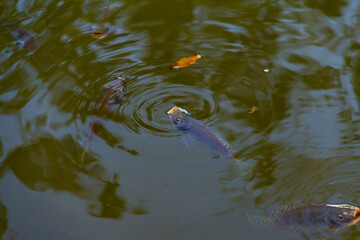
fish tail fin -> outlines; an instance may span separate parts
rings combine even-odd
[[[88,150],[89,147],[88,143],[87,145],[82,152],[82,155],[81,153],[80,157],[78,161],[81,166],[85,165],[84,164],[84,159]]]
[[[73,162],[74,165],[80,168],[83,168],[85,165],[85,158],[86,154],[90,147],[90,140],[91,134],[90,136],[89,133],[84,137],[83,137],[77,141],[77,146],[76,157]]]
[[[85,136],[78,140],[77,145],[78,148],[77,155],[76,159],[74,161],[74,165],[78,166],[79,167],[84,167],[85,163],[84,159],[85,159],[86,154],[90,147],[90,144],[92,136],[94,132],[94,129],[100,125],[101,125],[101,118],[97,117],[98,116],[93,116],[93,117],[90,124],[89,129],[86,135],[87,136]],[[81,147],[83,149],[80,154]]]
[[[89,140],[87,137],[83,137],[77,141],[77,155],[73,162],[74,165],[80,168],[84,167],[85,163],[84,160],[86,153],[89,148]],[[82,147],[83,149],[80,154],[80,150]]]
[[[254,160],[250,162],[245,162],[239,159],[232,159],[232,163],[231,168],[232,169],[236,171],[241,173],[242,174],[246,174],[252,171],[253,171],[254,168],[256,164],[256,161]]]

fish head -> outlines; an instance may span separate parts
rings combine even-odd
[[[122,100],[123,100],[126,94],[126,82],[124,78],[118,77],[114,80],[113,80],[105,85],[104,86],[105,92],[105,96],[107,99],[107,103],[109,104],[118,103]]]
[[[172,122],[179,130],[188,130],[189,128],[189,117],[190,113],[186,111],[186,110],[176,106],[172,108],[166,113],[169,115]]]
[[[90,31],[90,35],[95,39],[100,39],[106,36],[106,34],[109,30],[109,27],[107,27],[102,24],[97,24],[99,25],[95,25],[91,26]]]
[[[15,41],[15,43],[19,48],[23,49],[25,45],[24,41],[20,40],[16,40],[18,41]]]
[[[15,41],[15,44],[21,49],[25,49],[30,51],[34,51],[38,49],[38,45],[34,39],[30,39],[27,41],[23,40],[19,40]]]
[[[357,207],[347,204],[338,204],[334,205],[330,204],[327,204],[326,207],[328,210],[324,219],[325,222],[330,228],[335,229],[347,227],[351,226],[355,224],[360,221],[360,209]]]
[[[24,30],[20,28],[18,28],[17,31],[17,39],[18,39],[15,43],[17,44],[19,48],[24,49],[31,51],[34,51],[38,49],[38,45],[35,37],[34,37],[30,34]]]

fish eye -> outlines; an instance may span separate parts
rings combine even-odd
[[[15,44],[16,44],[21,48],[25,45],[24,41],[20,40],[16,41]]]
[[[175,118],[175,119],[177,123],[181,123],[182,122],[182,118],[178,117]]]
[[[338,220],[343,220],[344,218],[344,216],[340,214],[338,215],[337,216]]]

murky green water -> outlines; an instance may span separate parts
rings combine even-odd
[[[0,233],[4,239],[275,239],[303,239],[307,237],[268,230],[249,224],[247,214],[259,214],[271,206],[293,201],[360,204],[360,114],[359,110],[360,82],[360,43],[359,18],[360,4],[359,0],[272,0],[229,0],[225,1],[205,0],[131,0],[113,1],[105,21],[114,30],[105,39],[94,40],[86,31],[102,17],[105,1],[13,1],[5,0],[0,3],[0,12],[38,38],[39,49],[35,52],[19,49],[8,27],[3,21],[0,27]],[[227,160],[214,157],[209,149],[199,144],[194,144],[190,151],[185,151],[180,135],[171,123],[165,112],[175,105],[180,106],[224,137],[232,146],[236,157],[246,160],[257,159],[257,166],[251,179],[232,174]],[[101,87],[116,76],[125,77],[129,86],[126,99],[103,123],[102,131],[93,137],[83,168],[75,164],[79,149],[78,142],[86,133],[97,103],[101,98]],[[181,57],[192,56],[200,53],[205,56],[189,68],[169,71],[169,63]],[[332,239],[360,239],[360,226],[353,226],[335,235]],[[258,110],[250,115],[251,106],[256,106]]]

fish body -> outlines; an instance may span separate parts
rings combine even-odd
[[[106,84],[103,88],[104,90],[103,97],[98,107],[97,111],[98,113],[100,109],[101,111],[105,106],[109,106],[113,104],[120,103],[124,98],[126,94],[126,82],[124,78],[118,77],[116,79]]]
[[[242,173],[248,172],[253,166],[238,159],[234,159],[232,154],[230,145],[222,138],[208,127],[198,120],[190,116],[189,112],[179,107],[174,107],[167,112],[172,122],[178,130],[182,131],[184,137],[190,136],[197,141],[209,147],[214,151],[232,161],[233,165],[232,167],[238,170]]]
[[[170,67],[170,71],[172,69],[184,68],[189,66],[196,62],[198,59],[202,58],[203,55],[201,54],[197,54],[199,55],[187,57],[181,58],[171,63]]]
[[[15,30],[13,34],[15,39],[17,39],[15,42],[19,48],[24,49],[31,51],[34,51],[38,49],[38,45],[36,39],[27,32],[21,28],[19,28]]]
[[[200,142],[214,150],[222,155],[232,159],[232,155],[230,151],[230,145],[224,140],[205,125],[203,123],[192,117],[190,115],[187,111],[178,107],[174,107],[168,111],[168,113],[172,122],[176,127],[177,129],[181,130],[184,134],[188,134],[196,140]]]
[[[99,122],[102,116],[106,115],[107,112],[109,112],[111,105],[120,103],[124,98],[126,94],[126,82],[124,78],[118,77],[114,80],[103,86],[104,90],[104,91],[102,99],[96,108],[94,116],[91,121],[88,136],[89,139],[93,131],[93,127],[97,124],[99,124]]]
[[[305,232],[303,233],[320,232],[327,233],[337,231],[337,230],[351,226],[357,223],[360,219],[359,208],[348,204],[327,204],[305,203],[290,203],[292,204],[287,204],[280,207],[272,208],[268,209],[268,216],[263,217],[249,216],[249,222],[274,229],[286,229],[292,232]]]
[[[89,147],[91,138],[94,131],[95,127],[101,124],[102,116],[106,115],[110,111],[110,107],[114,104],[120,103],[124,98],[126,94],[126,82],[124,78],[118,77],[114,80],[113,80],[104,86],[104,91],[103,96],[95,111],[94,115],[91,120],[89,128],[85,138],[81,140],[81,144],[85,139],[86,141],[85,146],[83,151],[80,157],[80,163],[82,162]]]
[[[31,51],[34,51],[38,49],[38,44],[35,37],[33,37],[30,33],[26,31],[22,28],[18,26],[19,25],[5,18],[0,19],[3,20],[7,26],[7,27],[11,29],[11,33],[13,36],[15,40],[15,43],[19,48],[24,49]]]
[[[96,39],[100,39],[104,38],[112,32],[112,28],[111,30],[110,26],[106,26],[104,23],[106,18],[106,15],[108,15],[110,11],[110,7],[111,1],[109,1],[106,6],[104,11],[103,12],[98,24],[93,25],[90,29],[90,36]]]

